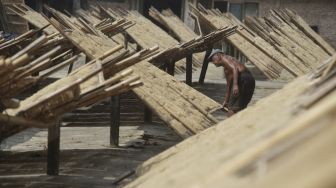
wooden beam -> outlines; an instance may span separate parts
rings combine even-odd
[[[207,70],[209,62],[208,58],[211,53],[211,50],[213,49],[208,49],[206,52],[206,53],[204,57],[202,68],[199,79],[199,83],[202,84],[204,83],[204,81]]]
[[[111,97],[111,118],[110,135],[110,145],[113,146],[119,146],[119,136],[120,118],[120,95],[116,95]]]
[[[186,59],[186,84],[190,86],[192,86],[192,60],[193,54],[191,54],[187,56]]]
[[[47,175],[55,176],[59,174],[59,164],[60,144],[60,128],[61,122],[62,121],[58,120],[57,121],[48,127],[48,142],[47,161]]]

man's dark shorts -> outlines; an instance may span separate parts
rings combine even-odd
[[[254,92],[255,86],[255,80],[251,73],[249,71],[245,71],[241,73],[240,73],[238,78],[238,82],[239,92],[238,96],[234,96],[233,91],[233,89],[232,88],[229,104],[229,108],[235,112],[237,112],[241,110],[246,108],[248,104],[251,100]]]

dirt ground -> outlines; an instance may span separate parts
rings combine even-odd
[[[134,178],[134,175],[117,185],[113,184],[115,180],[134,169],[144,161],[181,141],[181,140],[171,129],[155,116],[152,123],[143,123],[143,117],[138,102],[132,99],[125,102],[126,105],[122,108],[120,135],[120,147],[110,147],[109,142],[110,108],[109,101],[104,102],[91,108],[77,110],[64,116],[61,131],[61,143],[60,176],[45,176],[46,166],[47,130],[43,129],[28,129],[2,141],[0,145],[0,187],[119,187]],[[223,70],[215,67],[210,64],[206,79],[205,84],[201,85],[194,83],[193,87],[217,101],[221,103],[223,99],[225,91],[225,82],[223,78]],[[250,105],[279,89],[287,82],[283,81],[257,81],[256,90]],[[224,120],[226,116],[223,111],[218,111],[213,114],[220,120]],[[194,82],[198,80],[199,70],[193,74]],[[131,114],[126,112],[134,108],[139,108]],[[179,75],[178,78],[183,79],[185,75]]]

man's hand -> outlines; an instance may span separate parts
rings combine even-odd
[[[233,90],[233,94],[236,96],[238,96],[239,93],[239,89],[237,85],[234,85]]]
[[[224,101],[223,103],[222,110],[226,112],[230,111],[229,110],[228,106],[228,102]]]

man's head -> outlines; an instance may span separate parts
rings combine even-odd
[[[215,66],[219,67],[221,64],[220,62],[221,58],[222,54],[223,56],[223,52],[221,50],[217,49],[213,49],[210,55],[209,56],[209,61],[212,61]]]

